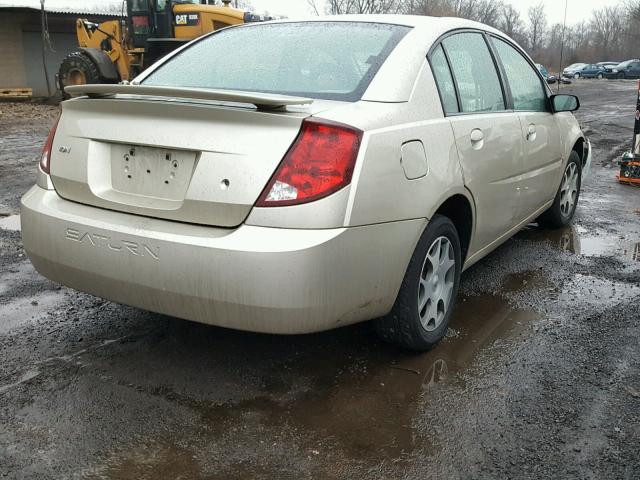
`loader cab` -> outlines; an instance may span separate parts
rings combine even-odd
[[[173,6],[187,4],[207,4],[207,2],[202,0],[127,0],[128,26],[131,33],[133,44],[135,48],[145,48],[148,38],[161,38],[165,39],[174,37],[173,26]]]
[[[127,25],[130,36],[131,42],[134,48],[145,48],[148,38],[154,34],[154,29],[153,16],[150,7],[150,0],[127,0]]]
[[[191,4],[202,4],[201,0],[127,0],[128,17],[128,26],[133,47],[145,49],[145,64],[148,65],[185,43],[185,39],[176,39],[174,33],[174,18],[173,9],[174,5]]]

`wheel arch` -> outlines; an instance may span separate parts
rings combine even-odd
[[[580,136],[574,141],[572,146],[571,151],[575,151],[579,156],[581,160],[581,168],[584,168],[587,160],[587,152],[585,148],[586,144],[586,141],[584,137]]]
[[[442,199],[437,208],[434,210],[433,215],[443,215],[450,219],[456,228],[460,240],[462,261],[463,266],[468,256],[475,228],[475,204],[469,192],[465,190],[452,192]]]

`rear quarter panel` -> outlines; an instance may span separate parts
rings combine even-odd
[[[409,101],[400,103],[360,102],[324,113],[323,117],[353,125],[365,131],[359,160],[355,170],[345,220],[345,226],[351,226],[398,221],[416,218],[430,218],[446,199],[457,193],[469,196],[464,185],[451,125],[443,115],[438,94],[429,65],[424,58]],[[401,162],[401,148],[404,143],[416,140],[422,142],[426,154],[427,166],[426,175],[412,180],[406,178]]]

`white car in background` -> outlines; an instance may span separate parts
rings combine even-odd
[[[158,63],[129,85],[89,85],[68,87],[67,92],[80,96],[63,103],[59,121],[46,142],[35,186],[22,198],[22,232],[25,249],[39,273],[65,285],[115,301],[195,321],[245,330],[283,334],[311,333],[375,318],[380,337],[409,349],[427,350],[444,336],[453,311],[461,273],[533,220],[552,228],[570,224],[577,206],[582,176],[590,162],[590,146],[571,112],[580,106],[577,97],[552,94],[530,58],[512,40],[491,27],[459,19],[403,16],[347,16],[305,21],[281,21],[228,28],[195,40]]]
[[[564,68],[563,73],[562,71],[562,76],[570,78],[572,78],[577,70],[582,67],[583,67],[587,64],[584,63],[574,63]]]

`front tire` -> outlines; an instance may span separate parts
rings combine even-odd
[[[548,228],[556,229],[565,227],[570,224],[574,216],[578,203],[581,185],[581,159],[577,152],[572,151],[566,166],[561,183],[552,206],[537,219],[539,225]]]
[[[580,74],[579,73],[575,73],[574,75],[574,79],[576,79],[576,80],[580,78]]]
[[[388,315],[375,321],[376,331],[380,338],[399,347],[416,351],[425,351],[430,349],[444,337],[451,319],[458,290],[462,265],[460,241],[457,230],[449,218],[439,215],[435,215],[423,233],[410,261],[393,309]]]
[[[602,73],[600,73],[597,75],[597,79],[599,80],[602,80],[604,77]]]

